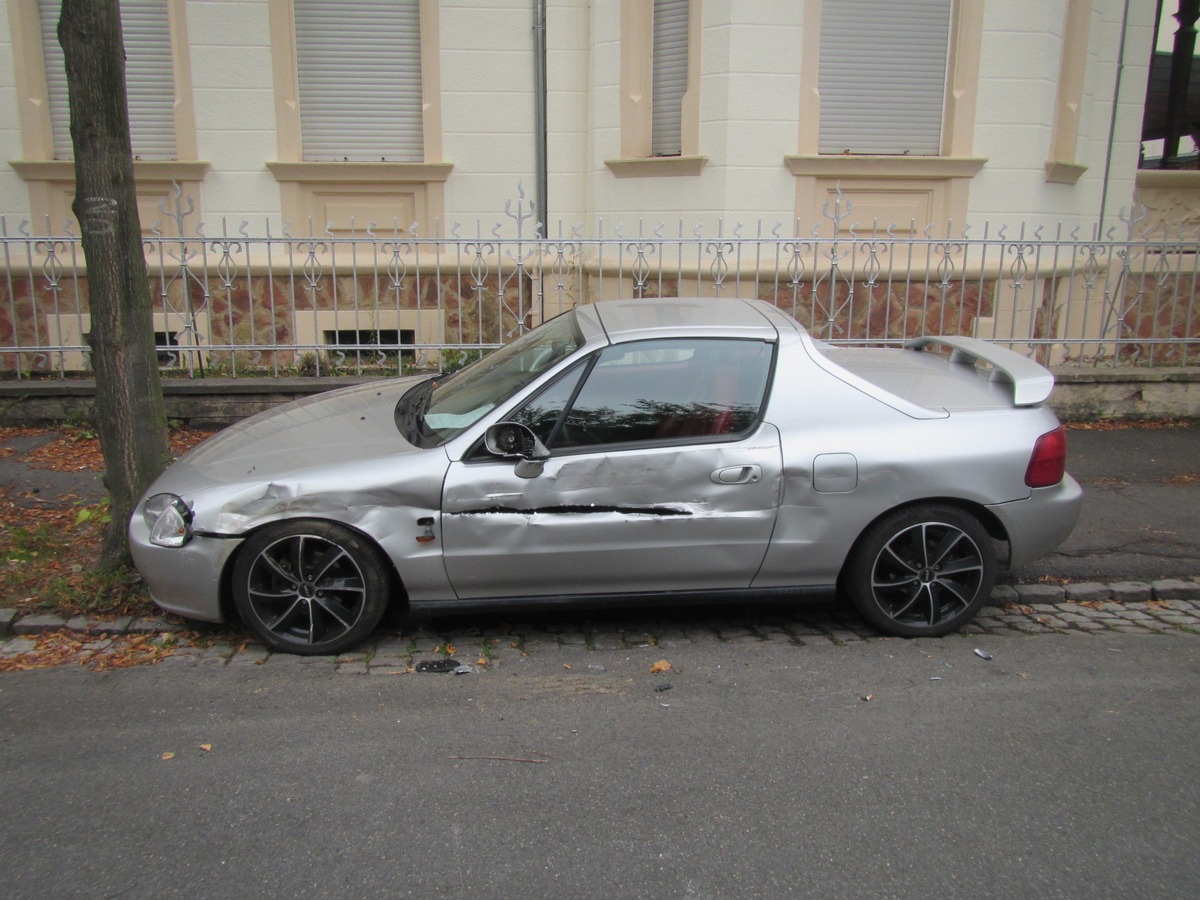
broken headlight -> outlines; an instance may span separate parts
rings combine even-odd
[[[150,530],[149,540],[154,545],[173,548],[182,546],[191,539],[192,512],[183,499],[177,496],[163,493],[152,496],[145,503],[143,509],[143,518]]]

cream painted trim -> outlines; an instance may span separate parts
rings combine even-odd
[[[1084,82],[1087,63],[1089,30],[1092,10],[1092,0],[1068,0],[1064,24],[1064,34],[1049,157],[1045,165],[1046,181],[1050,182],[1074,184],[1087,168],[1075,165]]]
[[[1141,189],[1200,189],[1200,171],[1192,170],[1158,170],[1142,169],[1136,171],[1136,188]]]
[[[802,176],[852,178],[861,177],[897,179],[939,179],[972,177],[982,169],[988,159],[979,157],[963,157],[820,155],[786,155],[784,161],[793,175]]]
[[[972,155],[979,81],[979,60],[982,44],[984,13],[984,0],[956,0],[952,13],[950,55],[947,76],[945,106],[943,121],[942,155],[948,157]]]
[[[362,183],[383,182],[387,183],[446,182],[454,165],[450,163],[350,162],[311,162],[270,161],[265,164],[279,182],[287,181],[303,183],[330,182]]]
[[[168,10],[174,81],[174,117],[177,158],[181,160],[194,160],[198,158],[198,145],[196,132],[194,102],[189,43],[186,14],[186,0],[168,0]]]
[[[268,0],[279,161],[266,163],[280,185],[283,220],[298,223],[312,221],[317,228],[325,228],[319,213],[333,197],[342,208],[351,208],[368,198],[402,197],[412,204],[415,217],[424,228],[422,235],[432,237],[437,222],[444,218],[444,186],[453,165],[442,161],[443,145],[441,107],[439,5],[437,0],[420,0],[424,163],[304,162],[300,116],[293,0]],[[337,199],[338,185],[358,187]],[[361,221],[368,222],[372,217],[365,205]],[[363,193],[373,183],[377,190]]]
[[[265,163],[280,185],[284,220],[316,234],[349,234],[352,219],[356,230],[372,223],[385,224],[393,220],[402,233],[411,235],[415,224],[421,237],[438,237],[441,231],[445,184],[453,168],[452,163],[429,163],[303,162],[273,161]]]
[[[698,175],[708,161],[708,156],[681,156],[679,157],[649,157],[637,159],[619,159],[605,160],[605,164],[617,178],[689,176]]]
[[[1049,183],[1075,184],[1089,168],[1085,165],[1057,160],[1049,160],[1044,163],[1045,181]]]
[[[200,181],[210,168],[210,163],[203,161],[149,160],[133,160],[135,179],[139,185],[143,183]],[[74,162],[66,160],[19,160],[9,162],[13,169],[25,180],[74,181]]]
[[[443,161],[443,144],[440,73],[440,24],[438,0],[420,0],[423,113],[423,135],[425,155],[425,162],[430,163]]]
[[[36,0],[8,0],[9,23],[23,155],[28,160],[54,159],[53,137],[48,104],[48,89],[45,76],[45,64],[40,27],[40,21]]]
[[[157,227],[162,233],[174,236],[174,222],[170,227],[159,207],[164,202],[171,212],[177,187],[184,209],[191,202],[192,210],[188,217],[191,224],[200,221],[199,206],[200,186],[211,165],[206,161],[134,160],[133,165],[140,222],[143,233],[149,234]],[[71,208],[75,192],[74,162],[65,160],[16,160],[9,163],[15,172],[27,183],[30,194],[32,222],[39,224],[48,220],[52,230],[70,225],[79,231]]]
[[[298,80],[294,18],[294,7],[291,0],[268,0],[269,27],[276,121],[277,151],[280,159],[302,160],[302,142],[300,125]]]
[[[605,163],[619,177],[639,177],[643,175],[697,175],[702,165],[665,166],[642,172],[633,167],[621,165],[621,161],[671,159],[675,157],[651,157],[653,10],[652,0],[620,0],[620,160],[610,160]],[[687,89],[682,102],[681,131],[681,159],[708,159],[699,155],[700,90],[702,30],[701,0],[689,0]]]
[[[807,0],[804,5],[803,32],[801,44],[801,90],[800,99],[798,151],[800,155],[813,156],[818,155],[820,110],[819,75],[821,12],[821,0]]]
[[[949,221],[964,221],[968,203],[968,187],[972,176],[984,166],[986,159],[977,157],[937,157],[792,155],[784,158],[789,170],[796,178],[796,217],[798,221],[818,224],[828,232],[833,226],[826,213],[829,204],[841,197],[850,213],[839,226],[844,230],[860,226],[895,227],[896,232],[920,231],[930,224],[944,228]]]

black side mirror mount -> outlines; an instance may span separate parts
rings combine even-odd
[[[490,453],[506,459],[520,459],[514,473],[523,478],[533,478],[541,474],[545,460],[550,457],[550,452],[535,434],[527,427],[517,422],[502,422],[487,428],[484,439],[485,447]]]

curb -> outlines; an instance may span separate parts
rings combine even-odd
[[[1080,582],[1061,584],[1036,582],[997,585],[979,615],[985,617],[993,616],[986,611],[989,607],[1007,611],[1015,607],[1026,607],[1035,612],[1046,612],[1049,606],[1063,613],[1062,605],[1086,605],[1164,603],[1178,601],[1188,604],[1200,604],[1200,575],[1189,578],[1160,579],[1151,582],[1127,581],[1110,583]],[[67,632],[90,636],[110,635],[176,634],[187,630],[187,625],[176,619],[125,616],[108,619],[80,617],[66,618],[47,614],[22,615],[19,610],[0,607],[0,641],[13,637],[29,637],[51,632]]]

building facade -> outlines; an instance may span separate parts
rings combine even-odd
[[[1155,4],[1120,0],[916,0],[900,4],[870,0],[488,0],[458,3],[433,0],[125,0],[122,5],[129,54],[135,139],[144,136],[136,166],[146,225],[177,183],[202,218],[328,224],[340,232],[354,222],[419,222],[426,235],[455,221],[491,220],[522,189],[545,200],[539,218],[570,223],[633,217],[821,222],[820,211],[839,186],[861,228],[875,222],[904,229],[988,220],[1093,223],[1134,202]],[[64,223],[72,191],[62,78],[55,75],[55,0],[5,0],[0,35],[0,209],[11,219]]]
[[[136,177],[164,365],[173,368],[301,367],[333,346],[357,360],[386,344],[379,360],[430,364],[444,353],[493,346],[564,306],[610,296],[750,293],[786,308],[828,340],[901,341],[921,333],[950,332],[998,340],[1048,361],[1103,359],[1194,361],[1200,324],[1195,275],[1200,172],[1141,169],[1151,59],[1177,0],[738,0],[121,0]],[[6,281],[0,287],[0,371],[87,369],[86,279],[71,237],[74,187],[62,62],[55,35],[59,0],[0,0],[0,221],[4,223]]]

